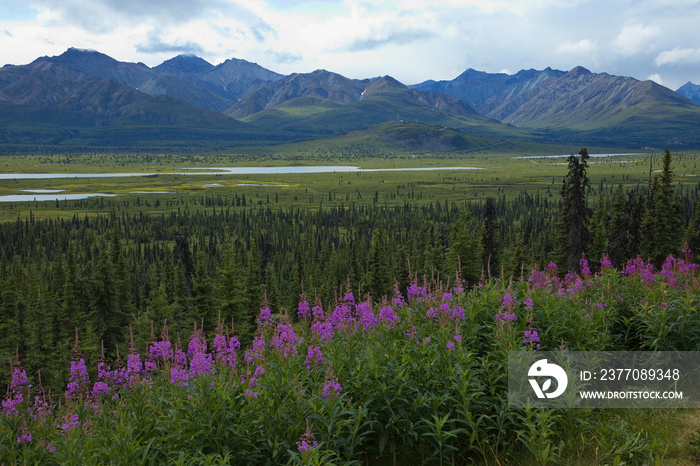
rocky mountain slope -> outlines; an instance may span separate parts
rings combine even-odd
[[[180,55],[152,68],[142,63],[121,62],[95,51],[70,48],[59,56],[39,58],[27,65],[0,67],[0,120],[10,122],[16,133],[32,135],[32,125],[58,128],[72,125],[68,134],[75,134],[75,127],[105,128],[115,126],[150,126],[154,136],[158,126],[195,128],[232,132],[227,138],[237,144],[237,133],[246,132],[249,138],[267,142],[332,135],[371,125],[403,121],[448,127],[481,136],[604,145],[657,146],[672,144],[691,146],[700,145],[700,107],[687,97],[698,96],[698,86],[688,83],[676,93],[653,82],[593,72],[579,66],[567,72],[550,69],[521,71],[513,75],[501,73],[492,74],[469,69],[452,81],[428,81],[408,87],[389,76],[374,79],[354,80],[326,70],[284,76],[244,60],[230,59],[216,66],[194,55]]]

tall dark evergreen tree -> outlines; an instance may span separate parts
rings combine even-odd
[[[679,256],[683,234],[683,209],[673,184],[673,173],[671,169],[671,153],[667,147],[664,152],[662,173],[654,176],[641,226],[641,235],[642,241],[640,246],[642,257],[649,260],[657,267],[661,265],[669,254]]]
[[[593,213],[590,224],[590,231],[592,240],[588,252],[592,264],[596,263],[606,251],[607,244],[609,236],[609,216],[608,205],[602,192],[598,199],[598,203]]]
[[[613,211],[610,223],[610,234],[608,239],[607,252],[612,263],[617,267],[622,266],[627,260],[635,258],[640,252],[640,234],[642,216],[644,209],[641,193],[638,186],[632,189],[625,196],[622,186],[618,186],[613,203]]]
[[[482,235],[480,235],[477,227],[473,224],[470,212],[465,209],[461,211],[459,218],[453,227],[450,238],[450,245],[448,251],[448,257],[451,270],[461,269],[461,276],[465,281],[467,285],[472,285],[478,282],[482,274],[482,246],[481,241]]]
[[[385,296],[389,296],[392,290],[393,278],[390,274],[390,265],[387,251],[388,247],[388,241],[386,233],[381,223],[373,230],[370,242],[365,285],[365,290],[371,295],[374,300],[378,300]]]
[[[499,269],[498,245],[497,236],[495,202],[493,198],[489,197],[486,201],[484,208],[484,218],[482,240],[482,267],[489,278],[490,277],[496,275]]]
[[[700,259],[700,200],[694,204],[693,211],[693,215],[687,229],[685,241],[695,257]]]
[[[568,172],[564,179],[561,192],[562,199],[561,218],[559,232],[559,264],[561,269],[580,272],[579,262],[583,253],[587,253],[591,238],[589,227],[589,222],[593,211],[587,206],[586,195],[590,182],[587,172],[587,163],[589,156],[586,148],[582,148],[579,152],[579,157],[572,155],[568,158]]]

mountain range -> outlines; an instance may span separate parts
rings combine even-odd
[[[282,75],[245,60],[231,59],[215,66],[194,55],[180,55],[152,68],[142,63],[121,62],[99,52],[72,48],[58,56],[38,58],[27,65],[6,65],[0,69],[0,143],[11,144],[89,145],[118,146],[161,145],[180,147],[207,144],[219,147],[272,144],[314,137],[342,137],[349,132],[381,135],[384,139],[406,141],[407,133],[415,133],[416,140],[440,133],[436,128],[448,128],[485,140],[514,140],[628,147],[700,146],[700,86],[688,82],[676,92],[655,83],[601,73],[593,73],[580,66],[567,72],[550,69],[521,71],[513,75],[467,70],[451,81],[428,81],[408,86],[389,76],[356,80],[326,70]],[[442,134],[440,143],[425,146],[451,150],[463,147],[451,147]],[[394,138],[386,135],[387,127],[401,134]],[[385,125],[390,122],[405,122],[407,126]],[[381,131],[372,131],[374,125],[383,125]]]

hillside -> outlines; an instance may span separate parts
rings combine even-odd
[[[0,67],[0,101],[11,105],[0,106],[0,119],[9,123],[0,130],[0,135],[7,143],[59,141],[99,141],[102,146],[121,138],[137,143],[166,142],[172,139],[193,147],[205,140],[226,141],[226,145],[272,144],[312,137],[326,137],[369,126],[393,122],[409,122],[448,127],[471,135],[529,141],[629,147],[700,146],[700,106],[680,94],[692,96],[696,89],[690,82],[676,93],[653,82],[589,71],[579,66],[568,72],[553,70],[523,70],[513,75],[502,73],[492,74],[469,69],[451,81],[428,81],[409,87],[389,76],[357,81],[326,70],[283,76],[254,63],[232,58],[216,66],[194,55],[180,55],[151,68],[142,63],[121,62],[97,51],[71,48],[59,56],[38,58],[26,65]],[[423,130],[419,130],[411,139],[421,139]],[[129,128],[131,132],[113,131],[116,127]]]
[[[700,122],[700,107],[681,95],[651,81],[641,81],[628,77],[613,76],[606,73],[593,73],[582,67],[576,67],[567,73],[549,69],[543,71],[529,70],[520,72],[515,75],[491,74],[468,70],[453,81],[425,82],[413,87],[419,89],[440,91],[456,97],[466,99],[487,116],[526,129],[535,131],[547,138],[602,143],[663,146],[668,144],[697,145],[700,141],[696,128]]]
[[[679,94],[687,98],[700,105],[700,85],[688,82],[682,86],[675,91]]]

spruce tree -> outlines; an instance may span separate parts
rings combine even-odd
[[[642,257],[648,260],[659,268],[669,254],[679,256],[683,232],[683,209],[673,184],[673,173],[671,169],[671,154],[667,147],[664,152],[662,173],[654,176],[641,226],[641,237],[642,241],[640,246]]]
[[[641,221],[644,208],[641,194],[638,186],[632,189],[625,195],[621,186],[619,186],[613,202],[613,211],[610,223],[610,231],[607,248],[608,255],[614,266],[619,267],[625,264],[627,260],[635,258],[640,252],[640,235]]]
[[[568,172],[564,179],[561,191],[562,200],[561,217],[559,232],[559,259],[560,269],[580,272],[579,262],[583,254],[587,253],[591,238],[589,230],[589,223],[592,213],[586,202],[586,192],[590,184],[589,178],[586,171],[589,157],[586,147],[579,150],[579,157],[572,155],[568,157]]]
[[[393,278],[390,274],[391,270],[387,251],[388,247],[388,241],[386,233],[381,223],[373,230],[370,242],[365,286],[365,290],[377,301],[386,296],[390,296],[392,290]]]
[[[472,285],[479,282],[482,272],[482,247],[481,240],[482,236],[473,224],[469,210],[465,209],[460,212],[459,218],[453,227],[450,238],[450,245],[448,251],[448,257],[451,270],[461,269],[461,276],[465,281],[467,285]]]
[[[486,201],[484,208],[484,216],[482,240],[482,267],[488,277],[494,276],[497,272],[499,268],[497,233],[496,221],[495,202],[493,198],[489,197]]]

